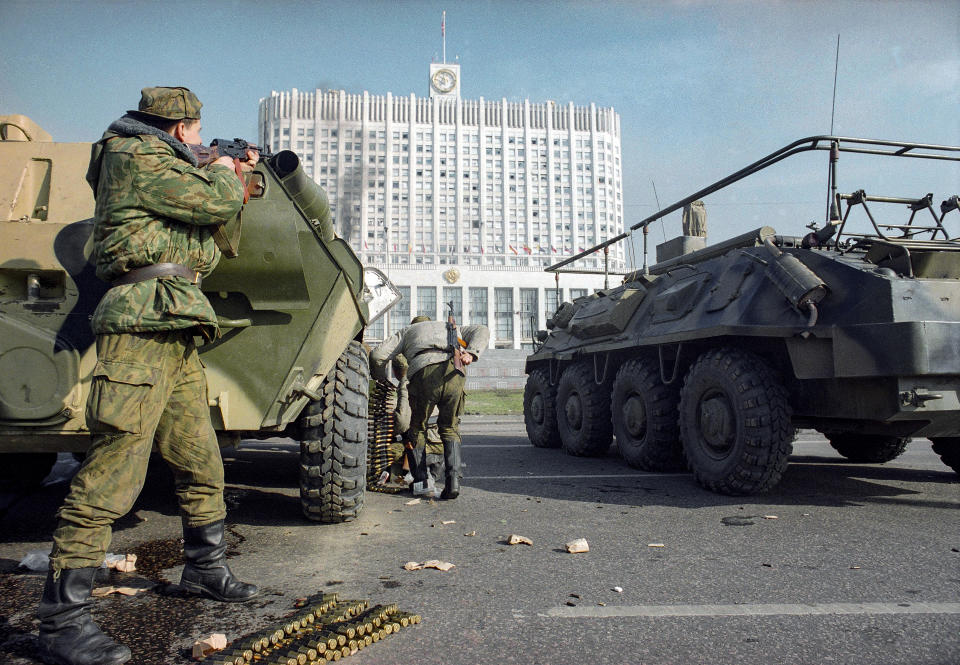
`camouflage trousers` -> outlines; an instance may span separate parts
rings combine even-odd
[[[408,438],[417,446],[424,446],[427,442],[425,432],[427,428],[427,422],[436,406],[438,410],[437,429],[441,441],[460,441],[459,424],[465,403],[465,375],[455,370],[452,359],[446,362],[430,364],[410,377],[409,398],[411,413],[411,422]]]
[[[51,560],[54,571],[101,565],[111,539],[111,524],[131,510],[143,486],[153,444],[174,472],[175,490],[185,525],[201,526],[225,519],[223,463],[210,418],[205,374],[190,330],[149,333],[106,334],[97,336],[97,362],[87,403],[86,420],[92,436],[92,444],[59,512]]]

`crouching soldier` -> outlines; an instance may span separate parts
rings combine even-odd
[[[455,367],[454,354],[458,352],[464,368],[478,358],[489,342],[489,329],[481,324],[461,327],[459,336],[465,344],[462,350],[450,348],[448,323],[417,316],[410,326],[387,338],[370,356],[374,372],[383,372],[384,366],[400,353],[408,360],[409,396],[411,419],[408,437],[413,443],[416,469],[414,493],[426,496],[436,496],[432,478],[427,472],[426,445],[427,422],[435,407],[439,412],[437,421],[438,431],[442,443],[445,468],[445,486],[440,498],[455,499],[459,494],[462,462],[461,443],[459,424],[465,401],[465,373]]]

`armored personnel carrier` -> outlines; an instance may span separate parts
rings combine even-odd
[[[826,222],[786,236],[767,226],[711,246],[702,237],[682,236],[660,246],[656,265],[627,274],[620,285],[562,305],[538,334],[534,352],[526,359],[525,420],[530,442],[537,447],[561,447],[573,456],[605,454],[613,440],[629,465],[652,471],[691,469],[697,482],[715,492],[734,495],[761,493],[777,485],[787,466],[796,427],[821,431],[840,454],[852,461],[880,463],[897,458],[912,437],[927,437],[945,464],[960,472],[960,217],[957,196],[906,198],[837,190],[837,163],[842,152],[892,160],[926,159],[953,169],[960,156],[958,147],[818,136],[801,139],[634,225],[632,231],[791,156],[808,151],[824,151],[829,157],[829,203]],[[625,233],[547,269],[552,271],[629,236]]]
[[[283,151],[262,160],[246,180],[250,200],[242,207],[242,234],[237,221],[227,226],[238,256],[223,259],[201,285],[218,315],[223,337],[199,349],[206,370],[212,421],[224,446],[252,438],[293,437],[301,442],[300,488],[302,511],[309,519],[333,523],[354,518],[361,509],[366,482],[368,362],[360,342],[364,328],[399,299],[399,293],[379,270],[363,267],[347,243],[335,236],[325,193],[305,173],[295,152]],[[58,452],[84,452],[89,444],[84,408],[96,357],[89,318],[108,285],[98,280],[90,258],[94,200],[85,176],[91,144],[52,142],[50,136],[25,116],[0,116],[0,471],[5,488],[38,482],[49,472]]]

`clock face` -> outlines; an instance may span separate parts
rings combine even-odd
[[[435,71],[431,79],[433,87],[438,91],[442,93],[447,93],[453,90],[456,84],[456,78],[455,73],[448,69],[440,69]]]

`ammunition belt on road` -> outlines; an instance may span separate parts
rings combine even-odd
[[[301,612],[271,628],[244,636],[230,643],[226,649],[207,656],[201,661],[206,665],[245,665],[254,661],[259,665],[320,665],[346,657],[408,626],[420,623],[420,615],[399,611],[395,604],[370,606],[367,600],[338,600],[337,594],[317,594],[300,604]]]

